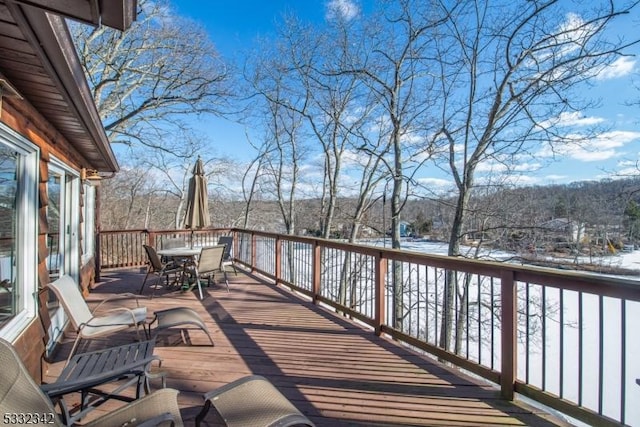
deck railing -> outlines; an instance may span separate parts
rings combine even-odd
[[[591,425],[640,424],[640,396],[636,378],[640,378],[640,340],[633,337],[640,324],[640,282],[612,277],[434,255],[247,230],[234,229],[198,231],[211,239],[231,232],[234,236],[234,256],[236,263],[310,297],[313,301],[368,325],[378,334],[384,334],[499,385],[502,397],[512,399],[518,393]],[[103,258],[111,261],[103,266],[121,267],[144,261],[142,253],[133,249],[137,242],[132,236],[138,234],[157,245],[169,236],[191,232],[177,231],[150,232],[138,231],[103,233],[100,242]],[[131,245],[131,254],[116,252],[127,246],[119,238]]]
[[[161,250],[170,242],[179,241],[184,245],[204,246],[216,243],[218,236],[230,234],[230,229],[177,230],[166,230],[154,231],[143,229],[101,231],[96,241],[96,253],[98,272],[102,269],[143,266],[148,262],[143,245],[149,245]]]

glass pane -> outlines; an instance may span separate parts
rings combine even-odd
[[[14,285],[16,284],[16,222],[17,218],[16,199],[18,189],[17,176],[18,154],[5,145],[0,144],[0,327],[7,323],[10,319],[16,315],[17,289]]]
[[[48,224],[49,228],[47,238],[47,243],[49,254],[47,261],[47,266],[49,270],[50,278],[53,280],[59,276],[62,259],[60,244],[60,232],[61,196],[61,175],[50,170],[48,184],[48,195],[49,202],[47,209]]]

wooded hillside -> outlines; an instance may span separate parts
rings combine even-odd
[[[468,223],[464,227],[464,236],[467,241],[511,250],[524,251],[550,245],[559,250],[571,248],[581,250],[585,248],[606,250],[611,246],[620,249],[624,243],[636,243],[640,236],[640,178],[577,182],[571,184],[512,188],[477,188],[471,199]],[[157,229],[173,229],[180,199],[169,194],[149,193],[122,174],[111,180],[104,180],[102,188],[102,229],[142,228]],[[402,212],[402,219],[407,225],[407,234],[438,240],[446,240],[450,229],[453,213],[453,199],[410,199]],[[213,227],[240,226],[244,221],[246,203],[213,193],[209,196]],[[276,202],[269,200],[253,200],[249,214],[249,228],[277,232],[284,232]],[[380,197],[365,214],[360,237],[379,236],[390,227],[389,206]],[[319,227],[320,201],[315,198],[296,201],[298,234],[315,234]],[[354,200],[339,197],[332,237],[341,238],[347,235],[354,222],[349,216]]]

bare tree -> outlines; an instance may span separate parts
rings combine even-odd
[[[376,118],[370,128],[375,129],[375,137],[367,140],[376,141],[373,145],[364,144],[360,147],[361,151],[378,157],[386,169],[386,175],[391,183],[391,214],[392,248],[401,248],[400,231],[401,213],[411,192],[413,177],[421,164],[429,158],[432,147],[429,141],[429,111],[434,102],[429,95],[435,82],[428,68],[431,64],[423,61],[429,54],[434,29],[440,24],[437,15],[421,12],[420,6],[424,3],[411,0],[404,0],[395,2],[385,2],[380,13],[367,22],[361,34],[365,55],[353,58],[336,71],[336,74],[356,75],[368,88],[368,98],[365,103],[376,107],[373,114]],[[400,329],[406,312],[403,300],[403,275],[401,263],[393,263],[392,268],[394,301],[393,306],[394,325]]]
[[[608,40],[604,32],[615,22],[615,18],[630,11],[635,2],[624,5],[609,0],[583,7],[580,15],[563,8],[567,4],[557,0],[519,2],[475,0],[465,0],[456,2],[439,2],[436,14],[447,18],[436,41],[440,88],[438,97],[440,114],[438,135],[449,145],[443,157],[457,187],[456,206],[449,242],[449,256],[460,255],[460,245],[465,235],[465,224],[469,211],[469,202],[479,166],[497,162],[510,167],[529,156],[533,156],[545,146],[551,151],[565,144],[575,144],[581,141],[557,125],[562,114],[580,111],[589,104],[576,89],[580,87],[637,41]],[[449,349],[455,293],[453,280],[449,280],[446,290],[445,320],[442,324],[441,345]],[[587,139],[592,134],[584,133],[581,138]]]
[[[222,110],[222,102],[229,96],[228,71],[203,28],[172,13],[167,0],[154,1],[140,0],[138,20],[124,33],[103,26],[93,27],[77,24],[71,26],[81,62],[84,67],[100,115],[111,142],[133,146],[140,145],[180,156],[184,154],[180,148],[182,143],[180,135],[189,128],[189,123],[183,120],[188,115],[207,113],[219,114]]]
[[[373,146],[362,145],[361,150],[379,156],[387,169],[388,175],[392,184],[391,205],[392,246],[400,249],[400,223],[402,210],[411,191],[413,176],[420,166],[430,155],[432,148],[429,138],[429,112],[435,101],[429,95],[435,82],[424,58],[428,56],[433,37],[433,32],[439,23],[437,16],[420,8],[424,3],[411,0],[402,0],[395,2],[385,2],[386,7],[368,23],[362,35],[367,55],[358,62],[346,65],[340,72],[357,75],[370,88],[367,105],[378,105],[376,123],[377,140],[384,143]]]

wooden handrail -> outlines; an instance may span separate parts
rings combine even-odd
[[[195,233],[219,235],[233,233],[235,262],[308,296],[316,303],[320,303],[371,326],[375,334],[385,334],[499,384],[503,399],[513,399],[516,392],[524,394],[570,416],[591,424],[608,425],[623,423],[628,408],[626,401],[620,402],[620,418],[613,419],[594,408],[585,406],[581,399],[574,401],[542,386],[518,375],[518,367],[529,366],[531,355],[519,353],[518,336],[533,334],[545,327],[531,324],[548,317],[550,323],[559,324],[553,310],[566,311],[565,305],[550,310],[546,300],[552,292],[582,301],[589,301],[590,295],[596,297],[597,312],[605,313],[604,296],[625,306],[630,302],[640,302],[640,283],[629,279],[514,264],[435,255],[307,237],[293,236],[260,231],[233,228],[200,230]],[[127,236],[141,235],[153,243],[160,242],[166,235],[190,233],[190,230],[114,230],[101,232],[102,260],[110,260],[107,267],[143,264],[145,259],[136,255],[111,253],[107,247],[124,249],[124,244],[114,246],[110,240],[127,240]],[[436,338],[442,326],[443,301],[441,297],[444,277],[455,279],[457,312],[453,332],[458,344],[444,348]],[[412,311],[396,313],[388,301],[388,293],[402,300],[403,305],[417,310],[419,319],[412,319]],[[623,333],[620,360],[626,365],[626,337]],[[350,274],[335,274],[335,268],[346,268],[339,261],[343,255]],[[593,386],[598,389],[600,403],[605,397],[601,378],[599,383]],[[533,297],[526,299],[524,289],[527,295],[542,291],[539,303]],[[394,287],[398,276],[404,282],[397,295]],[[629,395],[624,377],[619,395]],[[341,286],[350,286],[353,293],[335,292]],[[469,338],[473,327],[479,335],[476,341]],[[490,347],[490,355],[483,358],[484,345]],[[606,331],[597,331],[601,342]],[[470,303],[470,294],[476,292],[475,300]],[[625,323],[628,317],[623,313],[620,321]],[[551,362],[542,358],[543,366]],[[490,337],[480,336],[486,330]],[[552,363],[574,363],[561,360]],[[340,301],[347,294],[349,301]],[[541,340],[549,339],[543,332]],[[395,326],[400,318],[400,330]],[[580,344],[590,337],[580,338]],[[355,259],[359,264],[348,264]],[[568,345],[561,340],[560,347]],[[582,318],[575,323],[584,324]]]

